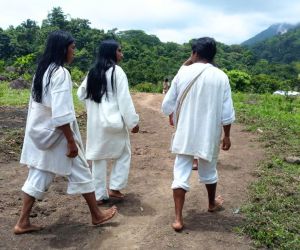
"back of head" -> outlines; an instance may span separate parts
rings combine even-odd
[[[107,85],[106,72],[109,68],[113,67],[111,75],[111,86],[114,91],[114,76],[115,66],[117,62],[117,56],[116,52],[119,47],[119,43],[112,39],[109,40],[105,40],[101,42],[99,47],[98,52],[95,63],[91,69],[88,74],[87,85],[87,94],[86,98],[88,98],[98,103],[102,103],[101,102],[103,95],[107,95],[105,96],[108,97],[107,92]]]
[[[64,63],[66,59],[67,54],[68,46],[74,42],[74,38],[71,35],[71,34],[65,31],[61,30],[57,30],[57,31],[52,32],[48,37],[44,53],[42,57],[41,61],[47,61],[47,63],[54,63],[60,66],[62,66]]]
[[[54,64],[51,68],[48,73],[47,83],[45,87],[45,92],[47,91],[50,81],[52,74],[57,70],[59,66],[63,66],[67,58],[68,46],[74,42],[74,39],[70,33],[61,30],[57,30],[50,33],[48,37],[43,55],[41,57],[35,74],[33,86],[33,92],[32,90],[34,100],[41,103],[42,98],[43,86],[43,82],[42,84],[44,74],[50,64]]]
[[[208,61],[208,62],[212,62],[215,56],[217,51],[216,47],[216,43],[214,39],[209,37],[203,37],[196,40],[192,43],[192,49],[193,53],[197,53],[197,54],[200,59],[204,59]]]
[[[119,46],[119,43],[116,41],[112,39],[108,40],[106,40],[102,41],[99,47],[98,54],[98,60],[100,59],[105,60],[116,63],[117,62],[116,53],[117,50]]]

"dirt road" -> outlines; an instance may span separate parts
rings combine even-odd
[[[160,113],[160,107],[163,96],[159,94],[150,94],[136,93],[132,96],[141,119],[140,128],[140,133],[131,136],[132,154],[132,165],[128,186],[125,191],[126,199],[122,202],[112,201],[106,205],[117,204],[120,213],[110,222],[98,227],[93,227],[90,223],[89,211],[81,196],[71,196],[66,194],[66,179],[58,176],[50,188],[45,200],[36,203],[32,215],[32,222],[45,226],[44,230],[31,234],[15,236],[11,231],[18,217],[22,201],[22,194],[20,190],[27,175],[27,168],[19,166],[18,162],[0,163],[0,249],[7,249],[215,249],[251,249],[251,241],[234,233],[234,228],[243,222],[243,217],[238,212],[240,207],[247,198],[247,187],[254,179],[254,172],[258,161],[263,158],[263,152],[254,135],[244,131],[242,126],[235,124],[232,131],[232,147],[230,151],[221,153],[218,165],[220,181],[218,185],[218,193],[223,195],[225,199],[225,210],[213,214],[207,212],[207,196],[204,185],[198,183],[197,173],[193,172],[191,180],[191,190],[187,195],[184,209],[185,229],[182,233],[175,233],[170,226],[174,215],[174,210],[171,186],[174,156],[169,153],[169,145],[172,129],[168,125],[168,119]]]

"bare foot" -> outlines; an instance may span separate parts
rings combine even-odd
[[[126,196],[118,190],[109,190],[109,196],[115,198],[116,198],[122,199]]]
[[[223,210],[223,206],[222,206],[224,202],[224,198],[223,200],[222,195],[221,197],[220,195],[216,197],[214,206],[209,206],[208,211],[209,212],[215,212]]]
[[[184,227],[182,222],[178,221],[174,221],[176,222],[172,223],[172,228],[177,232],[178,232],[182,231],[183,227]]]
[[[117,208],[116,206],[112,206],[112,207],[108,209],[102,210],[101,211],[102,214],[101,215],[98,219],[93,219],[92,222],[93,225],[97,225],[101,224],[106,221],[107,221],[113,217],[117,212]]]
[[[24,227],[22,227],[17,224],[14,228],[13,231],[14,234],[21,234],[33,232],[38,231],[43,229],[42,227],[30,224],[28,226]]]

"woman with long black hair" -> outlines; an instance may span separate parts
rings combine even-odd
[[[23,205],[20,217],[14,228],[14,234],[20,234],[40,230],[41,228],[31,224],[29,218],[32,207],[36,199],[41,200],[56,175],[67,176],[68,180],[68,188],[67,192],[70,194],[82,194],[88,204],[92,218],[92,223],[96,225],[112,218],[116,212],[116,207],[101,211],[98,209],[95,197],[95,191],[90,170],[86,161],[83,155],[83,148],[74,110],[72,95],[72,84],[71,77],[68,71],[64,66],[65,62],[69,64],[74,60],[75,43],[73,38],[68,32],[58,30],[51,33],[48,37],[45,49],[39,63],[33,80],[32,93],[30,99],[25,135],[20,163],[28,166],[29,170],[28,176],[22,188],[24,194],[23,201]]]
[[[139,117],[136,113],[129,90],[127,77],[121,67],[117,65],[123,57],[120,45],[114,40],[106,40],[101,42],[96,60],[88,75],[79,88],[77,93],[80,100],[85,101],[87,112],[87,135],[86,156],[88,160],[92,160],[92,174],[94,178],[96,198],[98,204],[101,204],[110,197],[122,199],[125,195],[120,192],[127,184],[130,166],[131,154],[129,135],[128,130],[136,134],[139,130]],[[106,186],[107,166],[107,161],[110,159],[114,160],[110,177],[109,191]]]

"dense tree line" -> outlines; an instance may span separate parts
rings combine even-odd
[[[0,74],[10,80],[21,76],[27,80],[31,79],[38,59],[43,48],[47,35],[54,30],[61,29],[69,31],[75,37],[77,50],[75,60],[70,68],[73,79],[78,82],[83,78],[93,62],[96,50],[100,41],[109,38],[113,38],[119,41],[124,52],[124,59],[121,65],[126,72],[131,86],[142,84],[142,86],[156,86],[166,77],[172,79],[180,66],[190,54],[192,40],[182,45],[171,42],[163,43],[156,36],[147,34],[141,30],[119,31],[115,29],[106,31],[92,28],[88,19],[71,18],[65,14],[60,7],[55,7],[39,27],[34,20],[28,19],[16,27],[11,26],[5,30],[0,28]],[[275,37],[250,48],[237,45],[228,46],[218,42],[218,52],[216,60],[216,65],[227,72],[230,78],[233,91],[248,91],[261,93],[273,91],[277,89],[300,89],[298,75],[300,71],[299,47],[300,41],[300,30],[295,30],[280,37]],[[155,87],[153,89],[160,90]]]

